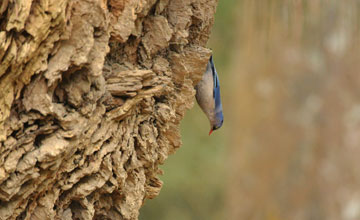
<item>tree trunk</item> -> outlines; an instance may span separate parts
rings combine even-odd
[[[234,45],[234,58],[235,62],[230,72],[232,94],[237,98],[237,102],[233,102],[231,110],[227,112],[227,117],[232,119],[229,131],[232,145],[228,158],[229,178],[227,187],[226,206],[227,220],[245,220],[360,220],[360,159],[360,104],[359,87],[360,51],[358,22],[360,18],[358,1],[335,1],[330,4],[324,4],[320,1],[263,1],[243,0],[237,7],[239,15],[238,21],[245,21],[233,25],[241,37]]]
[[[139,210],[146,198],[158,196],[162,183],[157,176],[162,173],[158,166],[181,145],[179,130],[179,123],[187,109],[193,105],[195,91],[193,86],[200,80],[211,51],[205,48],[213,21],[217,0],[107,0],[3,0],[0,4],[0,203],[0,219],[138,219]]]

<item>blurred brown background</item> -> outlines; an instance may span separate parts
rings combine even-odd
[[[223,128],[209,137],[207,133],[209,129],[207,120],[197,105],[187,115],[182,125],[183,145],[163,166],[165,173],[161,178],[165,183],[159,197],[146,203],[142,210],[140,219],[173,219],[178,220],[203,219],[306,220],[356,220],[360,219],[360,46],[360,1],[354,0],[239,0],[219,1],[215,23],[209,47],[213,49],[216,66],[220,77],[225,119]]]

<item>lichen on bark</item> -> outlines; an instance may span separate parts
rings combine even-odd
[[[211,51],[205,47],[213,21],[217,0],[211,0],[47,0],[23,0],[17,1],[5,0],[0,3],[0,194],[0,219],[137,219],[140,208],[146,199],[159,195],[162,183],[157,176],[162,172],[158,166],[181,145],[179,124],[187,109],[192,108],[195,92],[193,87],[200,80]]]

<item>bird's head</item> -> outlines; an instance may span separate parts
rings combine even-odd
[[[218,128],[222,127],[224,119],[223,120],[223,116],[222,112],[223,111],[219,112],[215,115],[215,120],[214,120],[212,124],[211,122],[211,129],[209,133],[210,136],[211,134],[214,130],[220,129]]]

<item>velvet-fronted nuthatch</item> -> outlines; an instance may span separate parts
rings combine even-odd
[[[210,130],[209,135],[215,130],[220,128],[223,123],[223,116],[221,99],[220,94],[220,87],[218,75],[214,65],[212,55],[208,62],[205,73],[203,74],[202,79],[195,87],[196,91],[196,99],[199,105],[203,111],[206,115],[210,122],[211,129]]]

